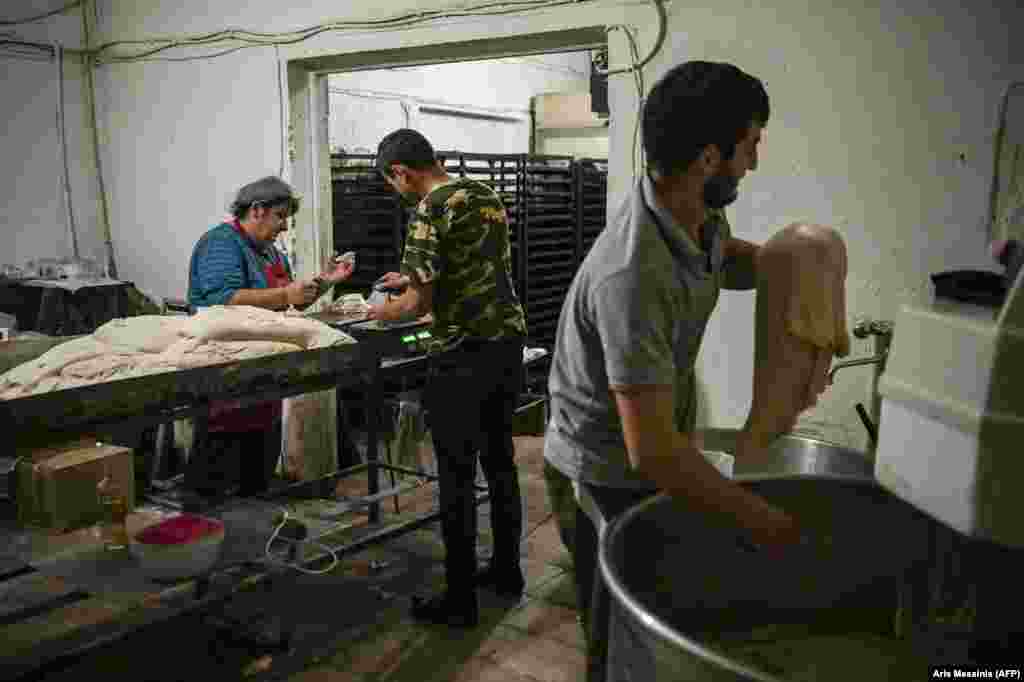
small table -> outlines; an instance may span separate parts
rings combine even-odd
[[[130,297],[133,283],[113,280],[85,281],[81,282],[66,280],[11,280],[4,282],[4,293],[0,295],[0,309],[17,317],[19,328],[23,331],[34,331],[53,336],[67,336],[92,333],[96,328],[113,319],[131,315],[133,306]]]

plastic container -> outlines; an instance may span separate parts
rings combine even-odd
[[[221,521],[207,517],[189,514],[182,514],[143,529],[131,538],[129,546],[131,554],[137,558],[144,572],[152,579],[160,581],[174,581],[186,579],[208,572],[217,561],[225,536],[225,527]]]

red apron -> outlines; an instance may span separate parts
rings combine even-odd
[[[241,408],[238,401],[219,401],[211,403],[208,428],[210,431],[229,432],[241,432],[260,431],[268,429],[281,414],[281,400],[277,400]],[[273,264],[265,264],[264,272],[267,282],[267,288],[279,288],[287,286],[292,281],[281,259],[277,258]],[[231,224],[251,248],[255,248],[250,237],[243,231],[238,221],[236,220]]]

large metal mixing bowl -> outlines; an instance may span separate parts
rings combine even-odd
[[[734,476],[741,477],[747,476],[804,475],[847,476],[873,479],[873,464],[863,453],[837,444],[798,435],[788,434],[777,438],[766,452],[753,460],[736,459],[734,466]],[[738,429],[710,428],[701,430],[704,449],[734,454]]]
[[[601,536],[600,569],[612,595],[608,673],[609,682],[649,682],[695,680],[706,682],[869,679],[847,674],[870,665],[873,654],[826,661],[814,675],[797,674],[786,667],[802,665],[798,656],[771,664],[739,654],[730,642],[758,646],[775,632],[802,628],[841,643],[873,637],[899,651],[885,660],[879,680],[925,679],[928,664],[966,662],[966,652],[954,643],[896,637],[910,604],[907,585],[917,585],[930,562],[930,545],[939,534],[952,533],[868,479],[800,475],[741,480],[741,484],[796,516],[812,540],[792,550],[779,559],[739,546],[737,529],[690,516],[666,496],[651,497],[615,519]]]

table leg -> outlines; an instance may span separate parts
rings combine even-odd
[[[367,451],[368,495],[372,497],[379,492],[379,454],[378,450],[379,430],[379,424],[381,405],[380,390],[378,384],[378,375],[376,366],[367,387],[366,396],[367,424]],[[380,503],[376,501],[370,504],[369,517],[370,523],[380,523]]]

